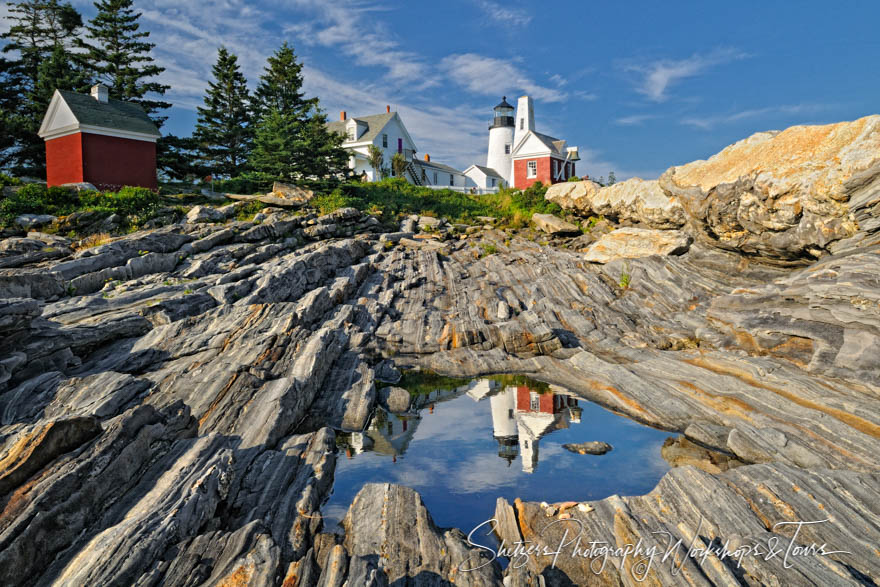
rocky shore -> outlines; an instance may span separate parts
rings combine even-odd
[[[68,239],[35,232],[0,244],[0,584],[251,585],[637,585],[877,584],[880,574],[880,116],[859,121],[754,135],[710,159],[670,169],[656,182],[633,180],[603,189],[590,182],[555,185],[546,196],[584,218],[585,235],[542,235],[487,226],[455,227],[439,219],[407,218],[395,232],[384,231],[377,219],[349,207],[324,216],[275,209],[254,222],[229,221],[203,209],[180,222],[77,251]],[[644,567],[636,557],[610,557],[601,569],[588,558],[532,556],[503,570],[486,550],[467,545],[466,529],[439,529],[414,490],[370,483],[355,497],[339,535],[323,527],[319,509],[333,488],[336,430],[363,430],[379,401],[391,364],[459,376],[518,372],[555,384],[674,437],[663,454],[675,466],[647,496],[609,497],[554,520],[540,503],[498,501],[498,534],[508,545],[521,540],[554,548],[580,528],[585,538],[622,548],[629,544],[685,544],[674,559]],[[770,539],[837,552],[799,556],[687,557],[687,546],[767,544]]]

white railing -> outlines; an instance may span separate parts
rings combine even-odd
[[[439,190],[446,189],[463,193],[472,193],[480,195],[485,194],[494,193],[498,192],[498,188],[484,188],[474,187],[442,185],[433,185],[427,184],[422,187]]]

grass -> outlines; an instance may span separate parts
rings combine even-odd
[[[481,258],[498,253],[498,248],[493,244],[484,243],[480,245],[482,250]]]
[[[619,286],[624,290],[630,287],[631,280],[631,276],[629,272],[629,267],[627,266],[621,273],[619,280]]]
[[[28,184],[0,200],[0,228],[12,225],[16,217],[23,214],[48,214],[54,216],[64,216],[77,212],[95,211],[105,216],[119,214],[127,219],[126,225],[137,225],[152,217],[162,206],[159,195],[145,188],[125,187],[116,192],[78,191],[57,187],[48,188],[41,184]]]
[[[260,201],[253,200],[247,202],[238,208],[236,214],[236,220],[241,221],[252,221],[255,216],[264,208],[268,206]]]
[[[344,184],[331,192],[317,196],[309,203],[323,215],[344,207],[350,207],[380,215],[386,220],[392,220],[402,215],[415,214],[446,218],[454,223],[474,224],[478,216],[488,216],[500,219],[512,227],[525,227],[534,213],[560,213],[561,209],[556,205],[544,199],[546,188],[538,183],[525,190],[504,189],[495,194],[476,195],[448,190],[437,190],[412,185],[399,178],[390,178],[374,183],[358,183]]]

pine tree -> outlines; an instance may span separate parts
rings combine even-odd
[[[81,15],[68,3],[60,3],[56,0],[26,0],[16,3],[9,3],[9,18],[12,22],[9,30],[1,36],[7,41],[2,51],[15,57],[0,63],[0,118],[4,130],[0,142],[3,153],[0,164],[11,167],[19,173],[43,175],[45,167],[45,147],[37,133],[46,109],[55,89],[81,89],[86,80],[75,64],[75,58],[70,48],[82,25]]]
[[[204,106],[197,109],[199,117],[193,137],[199,142],[199,149],[207,168],[216,174],[234,177],[244,172],[251,145],[251,132],[250,123],[251,117],[249,95],[245,78],[239,67],[236,55],[221,47],[218,52],[218,59],[212,70],[214,81],[210,82],[204,101]]]
[[[254,93],[253,104],[254,120],[259,121],[273,109],[283,114],[293,114],[299,117],[305,115],[309,110],[317,105],[317,98],[306,99],[302,90],[302,64],[297,61],[293,50],[286,41],[273,55],[269,57],[267,66]]]
[[[200,178],[209,173],[198,162],[198,143],[193,137],[180,137],[166,133],[157,141],[157,166],[160,173],[173,180],[182,180]]]
[[[94,71],[95,76],[108,86],[111,98],[139,104],[160,127],[167,117],[156,116],[157,111],[169,108],[172,104],[157,99],[147,98],[147,94],[163,95],[170,87],[153,79],[164,71],[163,67],[156,65],[150,52],[156,45],[145,41],[151,33],[141,30],[138,22],[140,15],[133,7],[133,0],[101,0],[95,3],[98,13],[86,26],[89,42],[80,40],[77,44],[85,50],[84,59]]]
[[[249,165],[255,171],[269,178],[314,185],[348,172],[348,154],[341,148],[342,138],[326,131],[326,117],[318,108],[318,98],[306,98],[302,88],[302,64],[298,62],[292,48],[285,42],[269,60],[254,95],[253,105],[255,125],[255,142]]]

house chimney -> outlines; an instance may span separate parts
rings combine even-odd
[[[386,105],[386,113],[390,113],[391,112],[390,107],[390,105]]]
[[[427,162],[430,162],[430,155],[426,153],[424,156],[424,160]]]
[[[102,103],[108,103],[109,97],[109,91],[106,85],[100,84],[93,85],[91,89],[90,94],[93,98]]]
[[[340,114],[340,121],[346,121],[347,119],[347,115],[346,111],[341,111]]]

